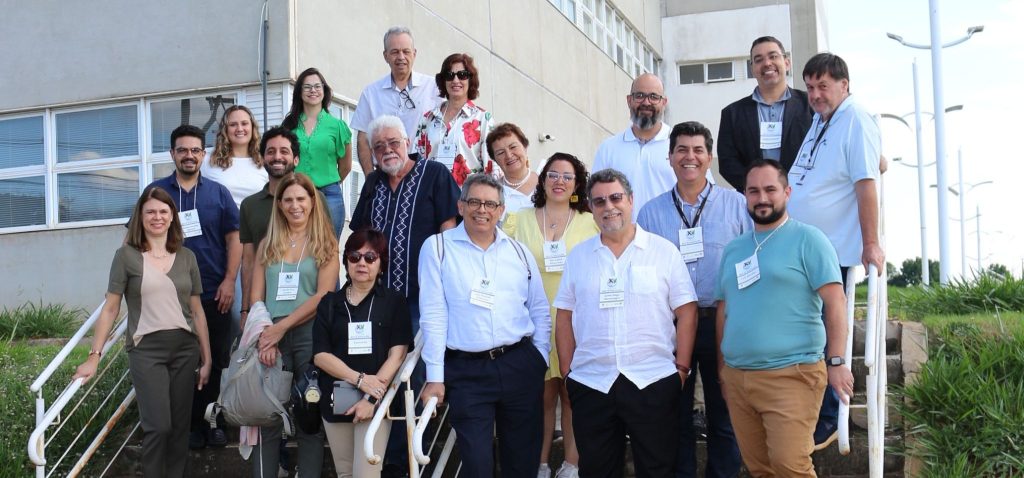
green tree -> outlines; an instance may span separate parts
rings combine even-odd
[[[921,284],[922,280],[921,258],[917,257],[912,259],[904,259],[899,273],[891,276],[890,284],[897,286],[911,286]],[[930,281],[936,281],[940,274],[939,261],[929,260]]]
[[[1009,269],[1004,265],[997,263],[992,263],[987,267],[986,273],[1006,278],[1011,277],[1011,273]]]

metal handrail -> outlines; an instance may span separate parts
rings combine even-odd
[[[402,382],[411,385],[411,377],[420,356],[423,341],[422,332],[418,332],[414,340],[414,348],[407,355],[399,368],[399,372],[389,385],[387,390],[371,420],[366,432],[363,445],[365,458],[370,464],[375,465],[381,463],[382,457],[374,451],[374,439],[385,418],[398,418],[389,416],[390,407]]]
[[[852,371],[855,302],[856,286],[854,282],[855,274],[855,267],[850,267],[847,271],[845,297],[846,295],[847,329],[846,345],[844,357],[845,361],[844,367]],[[850,404],[840,399],[840,405],[838,413],[838,446],[841,455],[848,455],[850,451],[849,426]],[[853,397],[846,397],[849,400]]]
[[[426,465],[430,463],[430,457],[422,452],[423,435],[427,427],[430,418],[433,414],[437,406],[438,402],[437,397],[432,397],[426,402],[421,416],[416,421],[412,442],[414,456],[417,462],[421,465]]]
[[[99,316],[106,301],[105,298],[84,323],[80,327],[72,337],[51,361],[43,371],[30,386],[31,393],[38,393],[56,370],[62,365],[68,356],[86,335]]]

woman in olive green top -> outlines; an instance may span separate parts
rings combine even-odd
[[[324,195],[336,238],[340,237],[345,218],[345,207],[340,183],[346,178],[352,167],[351,148],[351,131],[345,122],[330,115],[329,110],[332,99],[332,91],[321,73],[315,68],[308,68],[298,76],[290,110],[282,122],[282,127],[293,131],[299,139],[300,149],[295,155],[301,157],[296,171],[307,175]]]
[[[142,469],[144,476],[183,477],[185,473],[191,406],[194,388],[202,389],[208,379],[211,368],[211,358],[206,321],[200,301],[202,286],[197,262],[192,252],[183,246],[183,234],[172,198],[160,188],[152,187],[145,190],[137,202],[129,224],[125,245],[116,251],[111,268],[106,300],[96,323],[92,348],[85,362],[78,367],[75,377],[86,381],[94,376],[106,339],[119,312],[123,296],[128,307],[126,342],[130,371],[139,406],[140,421],[143,430]]]
[[[263,331],[259,340],[260,361],[271,366],[280,355],[286,370],[296,371],[311,361],[313,347],[312,334],[314,317],[321,298],[334,289],[339,279],[340,262],[337,239],[332,230],[330,220],[311,180],[303,174],[292,173],[280,179],[274,199],[275,203],[266,237],[260,243],[253,272],[250,296],[253,302],[264,301],[274,323]],[[262,460],[253,465],[253,476],[263,476],[276,476],[279,460],[279,447],[282,425],[274,427],[262,427],[257,459]],[[323,433],[311,435],[304,433],[300,427],[297,431],[298,464],[303,476],[320,476],[324,447]],[[302,376],[296,372],[294,378],[297,382]]]

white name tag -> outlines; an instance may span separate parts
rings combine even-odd
[[[614,277],[603,277],[601,281],[599,292],[599,307],[602,309],[619,307],[623,307],[625,295],[624,282],[622,278]]]
[[[760,149],[775,149],[781,147],[782,137],[782,123],[777,121],[760,121]]]
[[[681,255],[685,262],[692,262],[704,257],[703,241],[702,236],[702,227],[697,227],[686,229],[680,229],[678,233],[678,244]]]
[[[276,300],[281,301],[292,300],[296,299],[299,285],[300,273],[296,271],[294,272],[280,272],[279,274]]]
[[[193,210],[181,211],[178,213],[180,223],[184,233],[184,237],[188,238],[202,235],[202,232],[199,220],[199,215],[197,209],[191,209]]]
[[[364,322],[350,322],[348,325],[348,355],[362,355],[372,353],[372,324],[369,320]]]
[[[440,143],[438,151],[436,156],[436,160],[444,164],[449,170],[453,169],[455,158],[459,152],[456,144],[453,139],[447,138],[443,138]]]
[[[566,256],[566,243],[563,241],[545,241],[543,248],[545,272],[559,272],[564,271]]]
[[[760,276],[758,260],[756,253],[751,256],[736,264],[735,265],[737,276],[738,288],[743,289],[749,286],[759,280]]]
[[[495,299],[495,295],[492,288],[491,280],[487,278],[480,278],[475,281],[474,286],[471,290],[470,299],[470,303],[484,308],[489,310],[493,308]]]

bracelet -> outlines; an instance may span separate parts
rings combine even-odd
[[[690,367],[684,365],[679,363],[676,363],[676,369],[680,371],[685,373],[687,377],[692,373]]]
[[[101,358],[102,358],[102,351],[92,350],[89,351],[88,356],[96,355],[97,356]]]
[[[249,313],[250,309],[246,308],[244,309],[242,309],[241,308],[240,313]]]
[[[357,380],[355,385],[357,389],[359,388],[363,379],[365,375],[364,373],[359,373]]]

